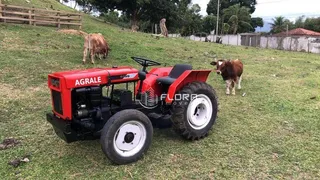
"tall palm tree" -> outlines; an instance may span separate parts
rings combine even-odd
[[[285,21],[286,21],[285,17],[281,16],[278,16],[272,19],[273,21],[273,23],[269,23],[271,26],[271,32],[274,33],[278,33],[286,30],[286,25]]]
[[[233,32],[233,34],[236,34],[240,26],[243,27],[245,27],[249,29],[252,28],[251,23],[250,25],[251,18],[250,13],[250,9],[246,7],[242,6],[241,8],[240,4],[236,4],[232,6],[231,6],[228,8],[223,10],[224,17],[227,19],[228,19],[228,24],[230,25],[231,29]]]

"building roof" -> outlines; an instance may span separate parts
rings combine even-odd
[[[288,31],[288,35],[291,36],[320,36],[320,33],[318,32],[313,31],[301,28],[296,28],[298,29],[295,29]],[[285,31],[277,34],[274,35],[277,36],[286,36],[287,34],[287,32]]]

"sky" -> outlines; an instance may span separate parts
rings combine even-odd
[[[256,10],[255,11],[252,15],[252,17],[263,17],[265,21],[270,21],[273,17],[277,16],[282,15],[289,19],[293,21],[294,20],[298,17],[302,15],[315,16],[320,16],[320,0],[257,0]],[[207,16],[206,10],[209,0],[193,0],[192,2],[195,4],[199,4],[201,8],[201,14],[205,16],[206,14]]]

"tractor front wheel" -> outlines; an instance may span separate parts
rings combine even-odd
[[[216,119],[217,115],[218,105],[218,101],[217,96],[215,90],[211,86],[206,83],[202,82],[192,82],[187,85],[180,90],[177,95],[182,98],[177,99],[173,102],[172,109],[172,115],[171,119],[173,123],[174,130],[185,138],[191,140],[197,140],[202,138],[206,136],[212,127]]]
[[[117,113],[110,118],[104,126],[101,136],[100,140],[103,151],[108,158],[113,162],[117,164],[128,164],[139,160],[148,149],[151,144],[153,133],[153,129],[152,124],[148,117],[140,111],[132,109],[124,110]]]

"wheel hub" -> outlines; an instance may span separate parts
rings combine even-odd
[[[204,95],[205,94],[200,94],[195,98],[190,101],[187,112],[187,117],[189,125],[193,128],[198,130],[203,128],[210,122],[212,114],[212,104],[208,96]]]
[[[119,129],[117,131],[114,137],[114,148],[119,155],[126,157],[131,156],[139,152],[144,145],[146,140],[146,130],[145,126],[141,123],[137,121],[130,121],[121,125]]]
[[[124,138],[124,141],[127,143],[131,143],[134,139],[134,134],[131,132],[127,132]]]

